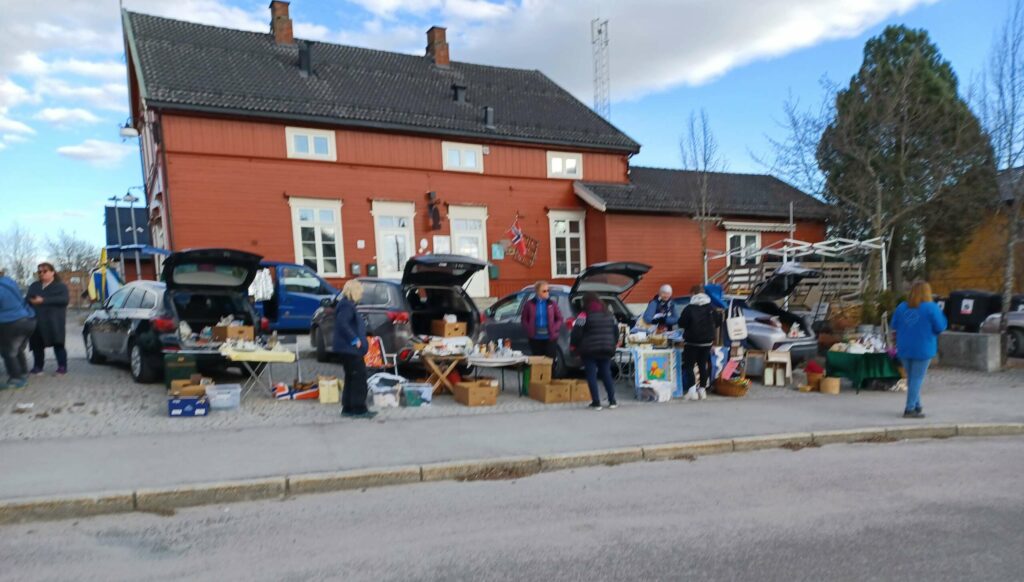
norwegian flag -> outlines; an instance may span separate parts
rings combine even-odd
[[[512,235],[510,247],[514,248],[517,254],[525,257],[527,249],[525,237],[518,224],[518,216],[512,224],[508,232]]]

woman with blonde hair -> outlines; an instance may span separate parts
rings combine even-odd
[[[359,281],[352,279],[345,284],[335,308],[335,322],[333,334],[333,348],[340,356],[345,373],[345,384],[342,396],[342,416],[358,418],[373,418],[377,413],[369,411],[366,405],[367,397],[367,374],[364,357],[368,350],[365,321],[357,311],[356,306],[363,298],[363,286]]]
[[[908,387],[906,404],[904,414],[904,418],[924,418],[921,404],[920,393],[928,366],[937,353],[937,336],[947,328],[948,323],[945,316],[934,301],[931,288],[927,282],[920,281],[913,284],[907,301],[900,303],[891,317],[891,327],[896,337],[897,354],[901,361],[907,377]]]

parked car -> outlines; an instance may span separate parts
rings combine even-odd
[[[1024,311],[1013,311],[1007,314],[1008,327],[1007,350],[1008,355],[1014,357],[1024,357]],[[996,313],[985,319],[981,326],[981,333],[999,334],[1001,319],[1001,314]]]
[[[791,295],[800,282],[808,278],[821,277],[821,272],[789,263],[781,267],[767,279],[756,286],[747,298],[725,297],[742,309],[747,324],[748,336],[745,344],[750,348],[765,351],[774,350],[789,351],[794,362],[801,362],[814,357],[817,353],[818,346],[816,334],[812,328],[810,319],[780,307],[779,303]],[[690,296],[680,296],[672,300],[680,312],[690,301]],[[787,332],[795,322],[803,332],[803,337],[793,338],[789,337]]]
[[[396,355],[399,365],[412,362],[417,351],[412,347],[418,337],[431,335],[431,321],[442,319],[446,314],[454,314],[460,322],[467,323],[468,337],[476,339],[480,326],[480,313],[464,287],[473,275],[487,266],[486,262],[475,258],[457,255],[424,255],[410,258],[407,262],[401,280],[374,278],[358,278],[364,288],[364,297],[356,309],[366,320],[368,334],[381,337],[386,353]],[[324,300],[312,319],[310,331],[312,344],[315,348],[317,360],[323,362],[331,359],[333,350],[332,342],[337,296]]]
[[[582,360],[569,349],[569,339],[571,328],[576,318],[583,310],[582,297],[585,292],[594,292],[605,302],[618,321],[633,327],[637,318],[623,302],[623,296],[639,282],[651,267],[645,264],[632,262],[609,262],[592,265],[579,274],[571,287],[562,285],[549,285],[551,298],[556,301],[566,320],[565,327],[559,331],[553,374],[558,377],[564,377],[572,371],[582,369]],[[521,322],[522,308],[526,302],[534,297],[534,287],[530,286],[499,300],[484,312],[484,324],[480,341],[484,342],[498,339],[511,339],[513,349],[529,353],[529,342]]]
[[[109,361],[128,362],[133,379],[141,383],[156,381],[163,375],[163,355],[169,353],[186,353],[196,356],[198,365],[225,365],[225,360],[215,348],[182,349],[178,331],[181,323],[186,322],[195,331],[214,325],[227,315],[256,327],[257,333],[265,328],[266,320],[259,318],[248,300],[247,291],[259,266],[260,256],[240,251],[221,249],[200,249],[173,253],[164,260],[162,282],[144,281],[131,282],[111,295],[101,306],[87,317],[83,327],[83,340],[88,361],[94,365]]]
[[[262,261],[259,267],[269,270],[274,286],[274,294],[270,300],[257,302],[256,307],[258,315],[268,317],[270,331],[306,332],[310,331],[313,315],[320,307],[324,299],[336,297],[338,290],[321,277],[316,272],[305,265],[268,261]]]

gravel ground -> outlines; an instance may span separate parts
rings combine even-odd
[[[133,382],[127,369],[117,365],[90,366],[85,360],[78,327],[73,322],[80,318],[69,317],[70,374],[61,378],[53,376],[54,362],[48,361],[48,373],[33,378],[26,389],[0,391],[0,440],[171,433],[199,430],[226,430],[244,428],[336,423],[340,407],[311,401],[276,401],[264,390],[254,388],[237,411],[213,411],[209,417],[193,419],[169,418],[166,411],[166,392],[162,384],[139,385]],[[508,374],[508,386],[494,407],[466,407],[455,403],[451,396],[438,396],[430,407],[388,409],[380,411],[379,419],[385,421],[475,415],[526,413],[548,408],[580,408],[586,404],[545,405],[516,395],[517,384],[512,374]],[[988,375],[959,370],[937,368],[929,373],[926,390],[945,390],[1024,383],[1024,368]],[[753,385],[747,399],[822,398],[816,394],[806,395],[788,388],[769,388]],[[319,374],[343,376],[341,365],[317,363],[311,356],[302,361],[302,377],[311,378]],[[631,386],[620,385],[619,402],[624,407],[655,405],[633,401]],[[288,378],[294,373],[294,366],[275,366],[277,380]],[[728,406],[730,399],[711,396],[707,405]],[[231,374],[217,379],[221,382],[240,382],[242,376]],[[33,403],[30,412],[17,412],[17,404]],[[695,403],[674,401],[664,406],[691,406]],[[305,344],[308,349],[308,338],[300,338]]]

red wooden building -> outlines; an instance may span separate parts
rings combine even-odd
[[[567,284],[585,265],[606,260],[638,260],[655,266],[635,296],[649,295],[664,281],[683,289],[700,280],[702,272],[698,228],[690,216],[691,175],[679,171],[629,167],[629,159],[641,146],[539,72],[451,61],[444,28],[430,28],[423,57],[294,39],[286,1],[271,4],[271,32],[263,34],[201,25],[128,12],[123,15],[133,125],[140,133],[153,245],[173,250],[198,247],[229,247],[258,253],[269,259],[305,263],[335,282],[357,275],[399,276],[406,257],[423,252],[454,252],[491,260],[497,271],[470,283],[475,296],[500,296],[541,279]],[[722,174],[715,178],[716,210],[723,218],[713,226],[712,248],[766,243],[789,234],[788,216],[793,203],[796,237],[812,241],[824,237],[825,206],[770,176]],[[501,246],[515,220],[532,245],[526,258],[502,257]]]

